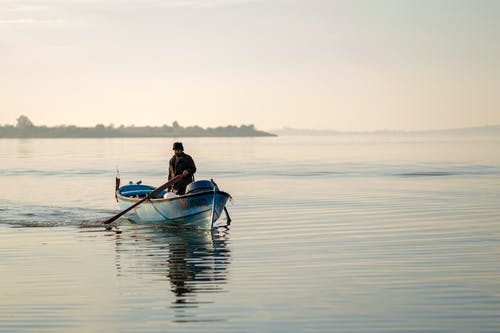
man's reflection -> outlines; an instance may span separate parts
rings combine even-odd
[[[196,299],[196,295],[203,293],[223,292],[222,284],[226,281],[227,269],[230,262],[230,252],[227,246],[228,233],[227,229],[214,230],[210,232],[195,230],[179,230],[137,226],[131,226],[130,230],[124,231],[121,235],[117,235],[116,241],[117,257],[116,263],[119,276],[126,270],[131,272],[135,270],[142,275],[149,268],[150,273],[164,277],[169,280],[172,292],[175,296],[171,306],[176,312],[176,318],[182,317],[182,321],[189,321],[189,316],[185,314],[187,308],[199,308],[199,303]],[[125,267],[125,256],[132,256],[133,261],[141,260],[132,267]]]

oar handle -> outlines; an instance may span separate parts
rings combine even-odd
[[[115,215],[102,223],[105,224],[109,224],[113,222],[125,214],[139,205],[145,201],[158,194],[162,191],[178,181],[182,178],[184,178],[182,174],[174,177],[167,182],[165,183],[148,194],[145,197],[126,209]]]

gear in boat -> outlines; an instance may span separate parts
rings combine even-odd
[[[142,198],[149,194],[155,189],[153,186],[130,182],[129,184],[125,185],[120,188],[120,195],[131,198]],[[196,194],[197,193],[213,191],[214,190],[214,186],[212,182],[208,180],[199,180],[191,183],[186,187],[186,192],[184,195]],[[164,198],[167,193],[166,191],[163,191],[152,197],[153,199],[157,199]]]

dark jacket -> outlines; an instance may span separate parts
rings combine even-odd
[[[183,178],[174,184],[171,188],[175,193],[180,194],[184,194],[186,186],[194,180],[194,174],[196,171],[196,167],[194,162],[190,155],[183,153],[178,157],[175,155],[170,159],[169,164],[169,174],[168,178],[169,180],[174,177],[183,173],[184,169],[188,171],[189,175]]]

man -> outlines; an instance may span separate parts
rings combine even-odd
[[[182,174],[183,178],[175,183],[171,186],[171,190],[176,194],[181,195],[185,193],[186,186],[194,180],[194,174],[196,171],[196,167],[194,162],[190,155],[184,153],[183,143],[179,142],[175,142],[173,145],[174,155],[169,162],[169,174],[168,178],[169,180],[178,175]]]

